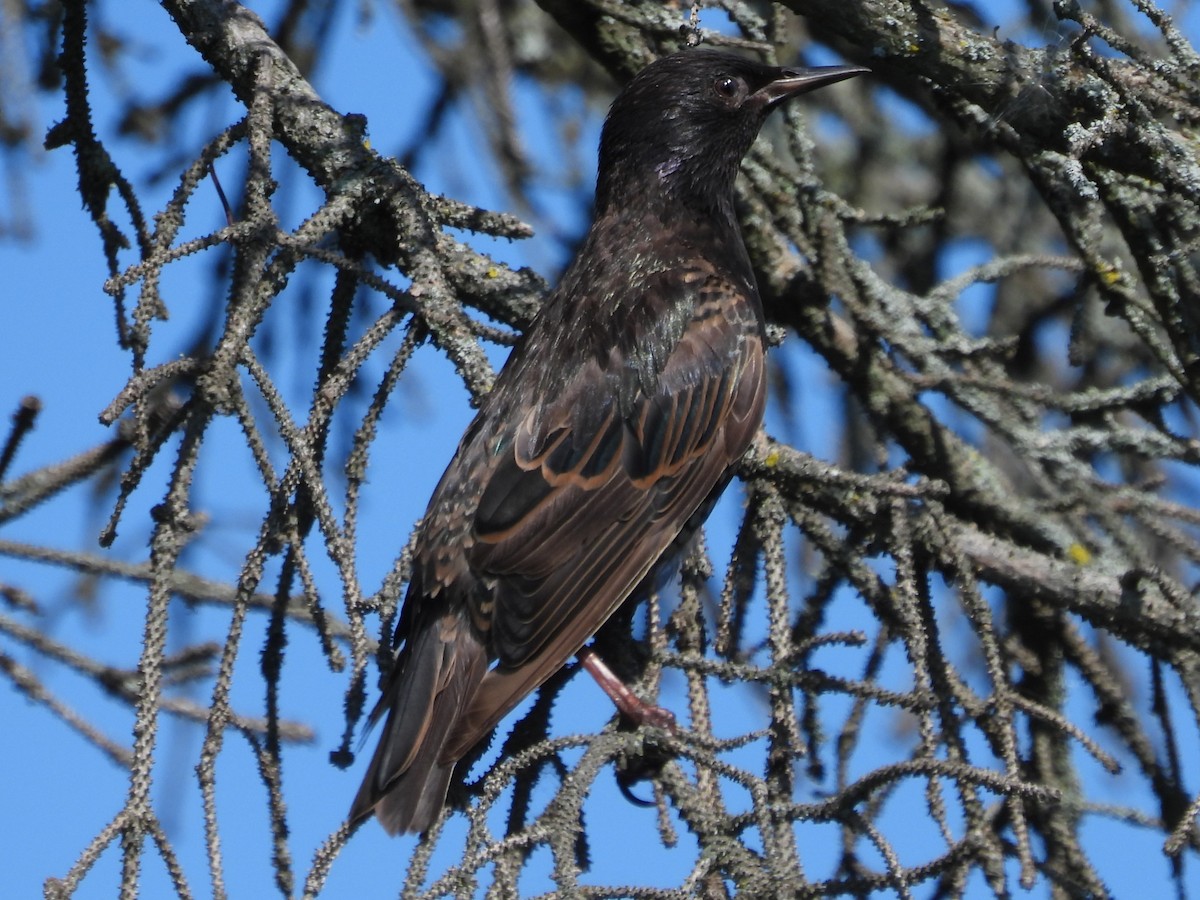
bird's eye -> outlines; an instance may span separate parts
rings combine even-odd
[[[716,78],[713,85],[713,88],[717,95],[726,100],[733,100],[738,96],[740,85],[739,80],[732,76],[724,75]]]

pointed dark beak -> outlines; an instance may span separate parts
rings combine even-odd
[[[869,69],[859,66],[829,66],[807,69],[783,69],[781,77],[769,83],[757,91],[754,96],[761,98],[768,107],[794,96],[862,74],[869,73]]]

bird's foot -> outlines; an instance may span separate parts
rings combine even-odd
[[[676,730],[676,719],[672,712],[655,704],[648,703],[637,696],[603,661],[596,652],[586,647],[578,655],[579,661],[613,702],[622,715],[637,725],[648,725],[672,732]]]

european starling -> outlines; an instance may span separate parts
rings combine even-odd
[[[763,311],[734,210],[733,186],[739,165],[771,108],[790,97],[865,72],[859,67],[780,69],[719,52],[685,51],[654,62],[632,79],[610,108],[601,137],[594,221],[576,257],[503,369],[433,494],[414,549],[412,576],[395,635],[396,657],[390,681],[371,719],[389,718],[348,818],[354,823],[375,813],[388,833],[426,831],[438,817],[455,763],[524,697],[566,663],[657,567],[674,557],[707,516],[761,422],[766,396]]]

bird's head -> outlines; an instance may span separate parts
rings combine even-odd
[[[611,205],[635,202],[648,191],[661,191],[665,196],[692,197],[708,204],[729,202],[737,168],[771,109],[791,97],[869,71],[860,67],[784,68],[765,65],[728,53],[692,49],[659,59],[638,73],[612,103],[601,137],[596,207],[602,212]]]

